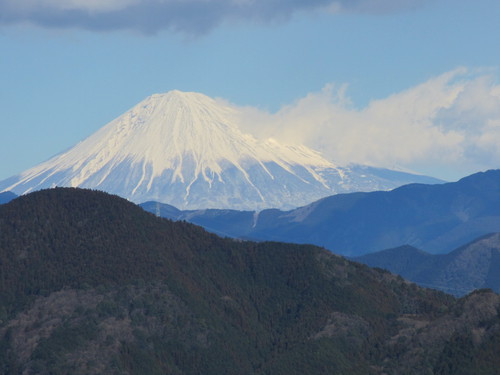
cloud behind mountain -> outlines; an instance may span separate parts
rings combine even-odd
[[[486,70],[476,71],[458,68],[427,80],[422,83],[384,98],[370,101],[365,107],[358,108],[353,105],[348,95],[348,86],[326,85],[322,91],[310,93],[273,114],[247,107],[247,119],[243,125],[245,130],[263,138],[272,137],[286,143],[301,143],[320,151],[328,158],[339,163],[356,163],[390,167],[400,165],[432,175],[439,170],[447,170],[448,177],[442,172],[437,174],[449,179],[477,170],[497,168],[500,157],[500,88],[494,75]]]

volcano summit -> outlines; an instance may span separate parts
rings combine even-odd
[[[266,208],[291,208],[306,204],[323,197],[337,193],[357,191],[387,190],[409,182],[439,182],[427,177],[363,166],[339,167],[323,158],[320,154],[303,146],[284,146],[273,140],[261,141],[240,131],[235,120],[240,115],[236,109],[201,94],[172,91],[165,94],[152,95],[72,148],[18,175],[0,182],[0,190],[23,194],[36,190],[58,186],[92,188],[116,194],[138,203],[151,200],[170,204],[182,209],[223,208],[259,210]]]

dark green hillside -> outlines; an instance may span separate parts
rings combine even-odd
[[[481,368],[484,374],[492,374],[498,363],[492,354],[500,350],[499,296],[485,290],[458,301],[442,293],[420,288],[386,272],[348,261],[316,247],[274,243],[239,242],[220,238],[190,224],[159,219],[125,200],[99,192],[74,189],[55,189],[29,194],[0,207],[0,373],[10,374],[402,374],[444,373],[457,364],[462,368]],[[475,356],[471,359],[463,357],[461,344]]]

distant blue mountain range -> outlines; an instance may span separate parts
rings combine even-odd
[[[422,286],[436,289],[459,296],[465,295],[475,289],[489,288],[500,294],[500,233],[495,233],[482,237],[447,254],[432,255],[410,246],[405,246],[369,254],[351,259],[365,264],[371,267],[379,267],[401,276]]]
[[[14,199],[17,198],[17,195],[11,192],[7,191],[8,192],[0,192],[0,204],[4,204],[9,202]]]
[[[491,170],[466,177],[457,182],[433,185],[421,184],[409,184],[391,191],[363,193],[339,194],[322,199],[303,207],[288,211],[274,209],[264,210],[260,212],[227,210],[201,210],[181,211],[172,206],[149,202],[140,205],[145,209],[158,215],[175,220],[185,220],[202,226],[208,230],[220,235],[245,239],[308,243],[322,246],[336,253],[349,256],[356,256],[409,244],[433,254],[449,252],[488,233],[500,232],[500,170]]]

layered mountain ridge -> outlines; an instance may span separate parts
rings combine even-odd
[[[57,188],[28,194],[0,207],[0,374],[68,374],[81,375],[116,374],[206,374],[288,374],[413,375],[436,374],[448,375],[467,374],[496,374],[500,364],[500,296],[487,290],[477,291],[459,300],[440,292],[421,288],[387,272],[355,263],[316,247],[272,242],[257,243],[219,238],[187,222],[174,222],[155,217],[126,200],[97,191]]]
[[[293,210],[280,210],[274,209],[259,211],[213,210],[177,210],[171,207],[159,205],[154,202],[146,202],[140,206],[149,211],[174,220],[187,220],[220,235],[241,238],[315,244],[342,255],[355,256],[405,245],[411,245],[432,253],[445,253],[488,233],[500,232],[500,170],[490,170],[468,176],[456,182],[436,185],[409,184],[387,192],[383,191],[334,195]]]
[[[410,246],[405,246],[369,254],[352,259],[371,266],[382,268],[426,287],[430,287],[459,296],[462,296],[476,289],[489,288],[498,293],[500,292],[500,277],[498,271],[500,267],[500,233],[494,233],[482,237],[447,254],[440,254],[434,255]]]
[[[201,94],[172,91],[165,94],[152,95],[72,148],[18,175],[0,182],[0,191],[11,191],[20,195],[33,191],[57,186],[92,188],[119,195],[137,203],[153,200],[174,205],[183,209],[212,208],[255,209],[296,207],[335,193],[354,191],[388,190],[409,182],[440,182],[435,179],[406,173],[360,166],[340,167],[325,159],[318,153],[304,146],[285,146],[274,140],[262,141],[240,131],[237,124],[240,114],[237,109]]]

